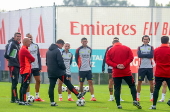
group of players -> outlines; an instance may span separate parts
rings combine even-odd
[[[138,47],[137,53],[141,63],[140,64],[138,72],[139,75],[138,80],[137,92],[135,87],[135,83],[130,70],[130,63],[133,59],[133,54],[129,47],[123,45],[119,42],[119,38],[115,37],[113,40],[112,45],[107,48],[103,61],[102,70],[104,73],[105,69],[105,62],[108,66],[109,80],[109,87],[110,97],[109,101],[114,101],[113,92],[113,83],[114,85],[114,93],[118,109],[121,109],[120,101],[123,101],[120,96],[122,78],[126,81],[129,86],[131,93],[133,97],[133,105],[140,109],[142,108],[139,103],[140,99],[140,94],[142,81],[143,81],[146,75],[150,83],[150,94],[151,96],[150,101],[153,101],[153,105],[150,109],[156,109],[157,94],[154,90],[153,78],[153,70],[152,59],[154,56],[154,51],[153,47],[148,44],[150,40],[149,36],[146,35],[142,37],[143,46]],[[92,49],[86,44],[88,43],[87,38],[82,38],[81,41],[82,45],[76,51],[75,56],[75,60],[77,64],[79,69],[80,93],[77,92],[77,91],[71,83],[71,77],[70,64],[71,66],[73,56],[71,52],[69,52],[70,47],[70,43],[66,42],[66,43],[61,39],[57,40],[56,44],[52,44],[49,48],[46,55],[46,62],[49,81],[50,82],[49,89],[49,97],[51,102],[51,106],[58,106],[54,99],[54,90],[57,79],[58,81],[58,85],[59,101],[62,101],[62,83],[65,83],[68,88],[68,101],[74,101],[71,96],[71,91],[76,95],[78,99],[80,98],[84,99],[85,92],[83,92],[83,85],[86,77],[89,85],[89,90],[91,94],[91,101],[96,101],[94,94],[93,81],[92,83],[93,77],[92,79],[91,64],[90,65]],[[23,45],[20,49],[21,33],[16,32],[13,37],[6,46],[6,51],[4,56],[8,61],[8,65],[12,82],[11,94],[11,103],[18,103],[21,105],[30,105],[26,100],[26,95],[29,96],[30,94],[29,89],[29,85],[32,74],[36,80],[35,87],[36,94],[35,97],[35,101],[44,101],[39,96],[40,83],[41,61],[40,55],[39,48],[37,44],[33,43],[32,35],[28,33],[23,40]],[[17,93],[17,87],[19,75],[20,73],[22,78],[20,92],[20,101]],[[162,97],[160,103],[164,101],[165,92],[166,88],[166,79],[162,79],[164,87]],[[163,45],[168,43],[170,38],[165,36],[160,39],[164,41]],[[156,95],[154,100],[153,95],[154,97],[153,90]],[[64,45],[64,50],[61,49]]]

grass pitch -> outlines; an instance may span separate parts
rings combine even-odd
[[[0,90],[1,88],[0,95],[0,112],[150,112],[154,111],[161,112],[170,112],[170,108],[166,103],[168,100],[169,96],[169,92],[167,92],[166,97],[166,102],[157,103],[157,110],[149,110],[149,108],[152,104],[153,103],[149,101],[150,99],[150,95],[149,86],[145,85],[142,86],[141,97],[141,101],[140,101],[142,108],[141,110],[137,109],[136,107],[132,105],[132,99],[129,88],[126,84],[122,86],[122,91],[121,98],[126,101],[120,103],[122,104],[123,109],[117,109],[115,101],[109,102],[108,100],[109,98],[108,85],[94,85],[95,92],[95,96],[97,100],[96,102],[89,101],[91,97],[89,92],[86,93],[85,98],[86,103],[85,106],[81,107],[76,106],[76,98],[72,93],[72,97],[75,101],[71,102],[67,101],[67,93],[63,91],[63,101],[61,102],[58,101],[58,97],[57,86],[56,84],[55,93],[55,100],[59,106],[55,107],[50,107],[50,102],[48,96],[48,84],[41,84],[40,94],[41,98],[45,100],[45,102],[34,102],[32,106],[27,106],[19,105],[14,103],[10,103],[10,99],[11,91],[10,93],[11,83],[7,82],[0,82]],[[35,95],[34,84],[31,84],[31,95]],[[20,84],[18,84],[18,89],[19,91]],[[159,95],[160,97],[161,95],[161,90]]]

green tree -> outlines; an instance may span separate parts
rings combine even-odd
[[[156,6],[164,7],[163,6],[162,2],[161,4],[160,4],[156,2],[155,5]]]
[[[68,5],[79,6],[86,6],[87,4],[87,0],[63,0],[64,5]]]
[[[166,6],[170,7],[170,1],[169,3],[164,6]]]
[[[122,1],[118,0],[94,0],[98,3],[95,4],[98,4],[100,6],[128,6],[127,0],[122,0],[124,1],[120,0]]]

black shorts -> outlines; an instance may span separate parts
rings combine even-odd
[[[85,78],[87,78],[87,80],[93,80],[92,75],[92,74],[91,70],[87,71],[79,71],[79,82],[84,82]]]
[[[112,69],[108,69],[108,73],[112,73]]]
[[[40,76],[40,72],[38,71],[41,71],[37,68],[33,68],[31,71],[31,74],[34,76]]]
[[[150,81],[154,80],[153,73],[153,68],[139,68],[138,71],[138,81],[144,81],[145,76],[147,76],[147,79]]]
[[[71,75],[68,75],[67,73],[66,77],[71,78]]]

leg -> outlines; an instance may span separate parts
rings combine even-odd
[[[163,81],[164,81],[164,78],[160,77],[155,77],[155,86],[153,96],[153,106],[156,106],[157,101],[159,93],[159,91]]]
[[[115,77],[114,79],[113,77],[114,83],[114,94],[117,106],[121,105],[120,104],[120,90],[122,81],[122,77]]]
[[[19,68],[15,67],[11,67],[13,66],[9,67],[12,84],[11,89],[11,97],[12,95],[11,99],[11,103],[16,102],[14,101],[18,100],[17,86],[18,82],[19,74]]]
[[[40,76],[34,76],[36,82],[35,85],[35,89],[36,93],[39,93],[40,85],[41,80],[40,82]]]
[[[110,95],[114,96],[113,95],[113,82],[112,73],[108,73],[109,77],[109,89]]]
[[[161,99],[157,102],[164,102],[167,89],[167,85],[166,81],[163,81],[162,86],[163,86],[162,88],[162,92]]]
[[[128,85],[131,91],[131,96],[132,94],[133,101],[136,101],[136,93],[137,93],[135,85],[134,78],[131,76],[125,76],[127,77],[123,77],[125,81]]]
[[[62,101],[62,86],[63,82],[59,79],[58,80],[58,91],[59,97],[59,101]]]
[[[153,81],[154,77],[153,76],[153,68],[147,68],[147,73],[146,73],[148,81],[149,79],[150,87],[150,101],[153,101],[153,87],[154,89]]]
[[[49,87],[49,91],[48,92],[50,100],[50,102],[54,102],[54,89],[56,84],[57,78],[49,78],[49,83],[50,81]]]
[[[83,92],[83,88],[84,82],[86,75],[87,71],[79,71],[79,76],[80,88],[80,92],[82,93]]]
[[[68,101],[74,101],[71,97],[71,91],[68,89],[67,88],[68,94]],[[71,82],[71,75],[67,75],[67,79]]]
[[[26,92],[28,87],[30,83],[30,74],[28,73],[20,75],[22,76],[22,83],[21,88],[22,86],[21,91],[22,97],[21,95],[22,99],[22,102],[26,102]]]

